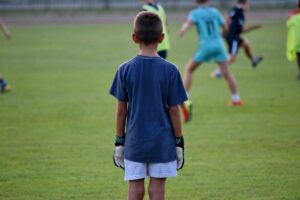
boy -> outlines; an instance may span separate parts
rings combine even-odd
[[[229,105],[234,106],[238,106],[243,105],[237,90],[237,85],[233,75],[229,72],[227,63],[228,57],[220,31],[221,26],[224,32],[226,29],[223,18],[220,12],[216,9],[208,6],[208,0],[197,0],[199,7],[193,10],[189,13],[188,18],[183,24],[181,28],[178,33],[178,37],[182,37],[192,25],[196,26],[199,38],[199,48],[187,65],[186,64],[184,79],[184,86],[186,90],[187,94],[189,94],[192,82],[192,75],[199,65],[200,65],[204,62],[208,62],[214,60],[219,66],[229,86],[230,90],[232,94],[232,99]],[[190,120],[191,110],[187,108],[186,104],[183,104],[182,107],[184,118],[186,122]],[[188,100],[189,105],[192,105]]]
[[[289,61],[292,61],[296,59],[297,57],[297,61],[299,72],[297,79],[300,80],[300,0],[298,0],[298,4],[297,6],[298,8],[293,10],[289,13],[289,17],[287,23],[288,32],[287,36],[287,57]]]
[[[164,39],[158,46],[158,55],[165,59],[166,59],[168,55],[168,51],[170,48],[170,44],[168,32],[167,19],[165,11],[163,7],[155,0],[141,0],[142,4],[143,2],[144,4],[142,8],[143,11],[147,11],[152,12],[156,14],[161,18],[162,22],[163,29]]]
[[[0,73],[0,93],[5,93],[11,91],[11,87],[9,86],[5,80],[1,75]],[[9,30],[2,20],[0,18],[0,28],[7,40],[9,40],[11,38],[11,34]]]
[[[113,158],[116,166],[125,169],[125,180],[129,182],[128,195],[128,199],[133,200],[142,200],[145,194],[144,181],[146,177],[150,176],[150,179],[148,191],[150,199],[164,200],[166,178],[177,176],[177,170],[182,168],[184,163],[183,151],[184,145],[181,127],[179,104],[182,104],[187,98],[179,72],[175,66],[157,55],[157,46],[163,40],[164,36],[162,32],[162,23],[159,16],[154,13],[143,11],[137,15],[134,21],[134,32],[132,36],[133,41],[139,45],[140,52],[137,56],[121,65],[117,72],[109,93],[117,98],[116,134],[115,149]],[[126,125],[126,138],[125,135],[125,123]]]
[[[246,28],[244,27],[245,21],[244,11],[249,9],[250,5],[248,0],[237,0],[236,6],[231,9],[226,17],[226,25],[229,29],[228,33],[226,36],[226,41],[228,45],[228,49],[230,56],[229,65],[231,65],[236,59],[238,53],[238,49],[241,47],[243,48],[246,55],[251,62],[252,63],[252,67],[254,68],[263,60],[263,56],[254,56],[251,49],[250,43],[245,39],[240,36],[243,33],[248,32],[261,27],[261,25],[253,25]],[[217,68],[211,75],[212,78],[221,78],[222,74],[219,68]]]

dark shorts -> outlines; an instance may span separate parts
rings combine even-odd
[[[163,58],[166,59],[168,54],[167,50],[160,50],[162,51],[158,51],[158,55]]]
[[[228,50],[229,54],[233,55],[237,55],[239,47],[243,44],[244,40],[242,38],[238,37],[239,38],[228,38],[226,39],[228,46]]]

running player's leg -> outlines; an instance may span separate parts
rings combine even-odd
[[[129,181],[128,194],[128,200],[143,200],[145,192],[144,183],[144,179],[139,179],[137,180],[133,180]]]
[[[249,59],[251,62],[253,67],[256,67],[258,63],[262,61],[263,59],[263,57],[261,56],[255,56],[253,55],[251,47],[249,41],[245,40],[246,39],[241,39],[241,43],[243,48],[244,48],[244,51],[246,55]]]
[[[221,72],[223,75],[228,84],[229,87],[232,94],[236,94],[237,92],[237,86],[236,81],[234,77],[229,71],[228,66],[228,62],[225,61],[223,62],[218,63],[218,64],[220,68]]]
[[[251,47],[249,41],[245,39],[243,39],[242,42],[242,46],[244,50],[245,54],[251,62],[252,61],[253,61],[254,56],[253,55]]]
[[[193,73],[201,63],[199,61],[199,63],[191,59],[187,64],[185,68],[184,79],[184,81],[183,81],[186,92],[189,93],[190,89],[192,85],[192,77]]]
[[[164,200],[165,198],[165,188],[166,178],[155,178],[151,177],[150,179],[148,191],[150,199],[153,200]]]
[[[229,55],[228,67],[232,64],[233,64],[236,59],[238,51],[239,48],[241,44],[240,45],[239,39],[235,39],[227,38],[228,51]],[[222,74],[220,69],[218,66],[211,74],[211,78],[222,78]]]
[[[240,96],[238,92],[237,85],[236,81],[233,75],[234,74],[231,74],[228,68],[228,62],[226,61],[222,62],[220,62],[218,63],[221,71],[224,77],[227,82],[231,92],[232,98],[230,104],[232,106],[237,106],[242,105],[242,100],[241,102]]]
[[[183,81],[184,85],[188,98],[190,97],[189,92],[192,85],[192,77],[193,73],[201,63],[202,62],[197,62],[192,59],[188,62],[188,63],[185,68],[184,79]],[[188,100],[181,105],[181,107],[183,114],[183,121],[186,123],[190,121],[191,120],[192,112],[192,104],[191,100]]]

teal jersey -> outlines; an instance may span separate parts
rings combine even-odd
[[[194,23],[197,29],[198,34],[199,38],[199,42],[201,46],[206,45],[219,45],[223,46],[224,44],[222,37],[220,28],[225,23],[222,15],[217,9],[207,6],[201,6],[189,12],[188,19],[190,20]]]

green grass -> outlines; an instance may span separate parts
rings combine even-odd
[[[25,199],[125,199],[127,188],[122,171],[113,166],[112,157],[115,130],[114,126],[115,100],[107,93],[118,65],[137,53],[137,48],[130,40],[131,24],[114,25],[22,26],[12,27],[13,38],[9,42],[0,37],[0,71],[13,87],[13,92],[0,96],[0,196],[4,200]],[[299,82],[295,78],[297,74],[296,64],[287,62],[285,56],[285,23],[264,23],[264,29],[245,35],[251,41],[254,52],[264,55],[265,59],[254,71],[241,50],[238,60],[231,68],[238,81],[240,92],[245,102],[244,107],[232,108],[226,106],[230,98],[226,84],[220,80],[210,80],[209,75],[214,65],[203,65],[195,73],[191,96],[194,106],[194,114],[192,122],[184,127],[186,143],[186,165],[177,178],[169,179],[167,186],[167,199],[212,200],[293,200],[300,199],[300,125]],[[196,48],[196,37],[195,30],[190,31],[184,38],[179,40],[175,35],[180,24],[171,24],[172,50],[169,57],[172,62],[176,63],[182,73],[185,64]]]

